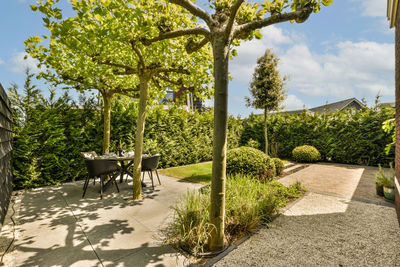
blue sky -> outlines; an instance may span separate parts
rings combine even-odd
[[[229,94],[229,113],[246,117],[251,112],[262,113],[245,106],[244,97],[249,95],[248,88],[257,58],[263,55],[267,48],[272,49],[281,59],[279,68],[282,74],[290,77],[286,85],[287,97],[285,104],[287,110],[318,106],[352,97],[365,98],[371,105],[378,92],[381,96],[381,102],[394,102],[394,31],[390,29],[386,20],[386,0],[335,0],[333,5],[322,8],[320,13],[314,14],[303,24],[284,23],[268,27],[262,30],[263,38],[244,43],[238,48],[239,55],[230,62],[230,71],[233,79],[230,83]],[[0,12],[0,35],[2,39],[0,43],[0,83],[7,89],[13,81],[22,86],[24,79],[24,69],[28,66],[35,70],[35,62],[31,59],[24,61],[24,42],[29,36],[44,34],[45,32],[39,13],[32,12],[28,6],[36,1],[22,0],[4,0]],[[42,82],[38,82],[43,90],[47,88]],[[66,1],[62,0],[64,6],[69,6]]]

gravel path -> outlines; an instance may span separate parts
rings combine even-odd
[[[213,266],[257,266],[400,266],[400,230],[394,207],[390,205],[379,205],[332,195],[318,192],[310,192],[302,198],[275,220],[267,227],[263,227],[246,241],[219,261]]]

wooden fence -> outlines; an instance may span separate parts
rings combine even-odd
[[[10,198],[12,191],[12,177],[11,162],[12,140],[12,117],[11,104],[4,89],[0,83],[0,225],[2,225],[9,203]]]

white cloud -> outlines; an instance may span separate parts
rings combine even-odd
[[[38,62],[37,60],[33,58],[25,52],[18,52],[12,57],[12,61],[13,65],[11,68],[12,71],[18,73],[23,73],[25,72],[28,67],[32,73],[37,74],[44,69],[42,68],[38,68]]]
[[[270,26],[260,30],[264,37],[260,40],[253,40],[249,42],[243,42],[240,46],[236,48],[238,52],[238,56],[233,59],[230,65],[230,70],[231,74],[235,81],[239,81],[247,84],[250,80],[253,72],[256,65],[257,58],[261,57],[264,53],[267,48],[271,49],[275,52],[280,51],[280,45],[286,45],[291,44],[297,39],[302,38],[296,35],[291,36],[285,35],[281,28],[274,26]]]
[[[363,16],[374,17],[381,17],[386,16],[387,8],[387,1],[385,0],[352,0],[359,3],[361,7]]]
[[[370,42],[360,42],[356,43],[348,41],[339,43],[335,46],[335,53],[325,54],[312,53],[307,46],[303,44],[299,44],[292,47],[281,57],[281,64],[280,69],[283,74],[287,74],[290,78],[287,84],[288,90],[296,90],[306,95],[313,96],[334,96],[342,98],[349,97],[354,97],[373,96],[379,93],[385,96],[389,96],[393,95],[394,89],[393,79],[394,67],[394,45],[390,44]]]
[[[5,63],[0,57],[0,65],[4,64]]]
[[[305,96],[315,97],[322,96],[340,99],[355,97],[360,99],[364,97],[371,98],[378,94],[391,97],[394,95],[394,44],[390,43],[365,42],[356,42],[348,41],[337,43],[326,43],[326,52],[318,53],[311,50],[307,45],[304,37],[286,33],[274,26],[266,28],[263,39],[242,44],[238,49],[238,56],[231,61],[230,71],[234,81],[239,82],[246,86],[250,83],[257,59],[264,54],[266,48],[272,48],[280,59],[279,67],[281,74],[289,76],[286,88],[290,94],[298,92]],[[302,108],[304,103],[296,102],[293,94],[286,104],[287,108]]]
[[[296,96],[291,94],[292,95],[288,95],[284,102],[283,101],[284,110],[297,110],[305,108],[308,108],[308,105],[307,105],[300,99]]]

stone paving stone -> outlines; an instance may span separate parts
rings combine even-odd
[[[161,266],[182,266],[188,262],[185,257],[179,256],[173,248],[161,243],[162,231],[172,214],[171,206],[188,190],[198,190],[202,185],[191,183],[186,183],[173,178],[159,175],[163,185],[158,185],[158,180],[154,191],[149,185],[144,190],[144,199],[132,201],[132,184],[130,178],[128,183],[118,184],[120,188],[120,193],[116,192],[114,186],[110,186],[104,194],[103,199],[99,198],[99,182],[94,185],[90,182],[85,199],[81,198],[82,193],[83,181],[65,184],[61,186],[46,187],[24,192],[18,210],[16,233],[17,237],[13,251],[5,255],[6,266],[101,266],[100,260],[104,262],[106,266],[144,266],[148,265]]]

